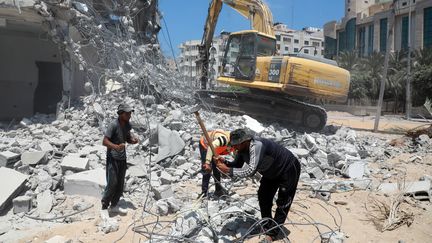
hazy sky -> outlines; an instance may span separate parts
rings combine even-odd
[[[178,46],[184,41],[202,38],[204,24],[206,17],[210,0],[159,0],[160,8],[164,19],[161,19],[162,29],[159,35],[159,39],[162,49],[167,56],[172,56],[169,43],[171,41],[176,57],[179,53]],[[332,20],[340,20],[344,14],[344,0],[266,0],[273,14],[274,22],[281,22],[287,24],[289,28],[300,29],[304,27],[318,27],[322,28],[325,23]],[[249,29],[250,25],[249,21],[240,15],[228,6],[224,5],[220,14],[217,27],[215,33],[216,36],[223,30],[231,32]]]

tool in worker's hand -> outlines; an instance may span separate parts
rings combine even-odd
[[[201,106],[200,105],[196,105],[191,108],[190,109],[190,113],[194,113],[200,126],[205,138],[207,142],[208,147],[210,148],[213,153],[213,156],[218,156],[210,138],[210,137],[200,116],[199,111],[201,108]],[[222,185],[219,180],[216,179],[212,173],[211,175],[216,183],[220,185],[224,193],[228,194],[228,192]],[[220,173],[224,174],[223,172]]]

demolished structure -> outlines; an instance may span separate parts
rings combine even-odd
[[[92,235],[91,228],[77,238],[55,236],[51,239],[72,240],[90,242],[109,233],[119,231],[123,222],[126,233],[131,231],[153,242],[195,241],[200,242],[241,242],[263,234],[256,192],[258,182],[245,179],[234,181],[223,179],[224,186],[231,194],[225,198],[199,198],[191,185],[198,185],[201,180],[198,145],[201,134],[195,118],[187,112],[191,106],[191,89],[174,73],[170,73],[164,66],[164,60],[158,49],[156,34],[160,27],[158,23],[157,1],[139,1],[112,6],[104,1],[0,1],[0,19],[6,19],[0,32],[2,39],[12,33],[30,38],[28,31],[9,30],[15,21],[27,24],[31,18],[38,21],[38,31],[43,28],[44,40],[49,40],[50,49],[60,53],[55,58],[45,60],[60,65],[61,86],[52,86],[62,95],[47,103],[56,106],[56,115],[32,114],[40,110],[33,107],[47,106],[32,98],[34,90],[27,90],[29,97],[20,113],[15,113],[16,105],[12,90],[2,91],[10,95],[3,117],[13,113],[26,118],[17,123],[0,123],[0,178],[14,178],[3,185],[0,194],[0,241],[17,241],[36,234],[28,229],[71,225],[76,222],[91,222],[99,235]],[[332,195],[360,190],[388,194],[402,192],[420,200],[430,199],[430,177],[424,176],[420,183],[401,183],[397,174],[386,161],[403,152],[414,154],[406,163],[415,163],[430,153],[432,141],[427,135],[404,141],[404,146],[392,146],[388,139],[371,136],[360,136],[352,129],[328,126],[322,133],[306,134],[289,130],[276,124],[262,124],[250,117],[215,113],[206,109],[202,114],[208,129],[232,129],[246,126],[258,135],[272,140],[291,150],[302,164],[301,184],[308,197],[329,203]],[[128,223],[118,217],[99,219],[98,209],[101,192],[105,186],[105,158],[106,148],[102,146],[103,131],[107,121],[116,116],[115,108],[121,101],[135,106],[131,122],[142,143],[127,146],[128,164],[123,203],[139,213]],[[330,213],[335,222],[330,225],[315,221],[315,216],[298,209],[294,213],[302,216],[302,222],[294,222],[290,216],[285,225],[289,227],[307,225],[316,227],[312,237],[330,242],[342,242],[346,238],[341,220]],[[16,89],[18,84],[7,84],[1,75],[0,84]],[[300,202],[295,199],[294,204],[304,207]],[[32,41],[42,41],[32,35]],[[52,96],[44,92],[41,97]],[[241,193],[244,188],[252,190]],[[86,97],[77,98],[86,92]],[[123,236],[116,241],[122,242]]]

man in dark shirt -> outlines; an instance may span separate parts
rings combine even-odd
[[[128,210],[120,208],[117,204],[123,192],[125,175],[127,167],[126,160],[126,150],[125,143],[135,144],[138,143],[138,138],[132,137],[130,131],[132,128],[129,122],[131,115],[131,113],[135,111],[128,105],[124,104],[119,104],[117,112],[118,118],[110,123],[104,134],[103,145],[107,147],[106,172],[106,177],[107,183],[102,200],[102,210],[107,210],[109,206],[109,212],[116,213],[126,214]]]
[[[270,140],[262,138],[254,137],[246,132],[244,129],[238,129],[230,133],[230,144],[237,152],[236,156],[233,162],[224,161],[222,157],[217,158],[217,166],[223,173],[228,174],[232,177],[244,177],[251,176],[258,172],[262,175],[258,192],[258,198],[262,219],[269,219],[263,226],[266,231],[268,241],[273,241],[281,231],[282,226],[286,219],[295,195],[300,174],[301,167],[299,162],[295,156],[287,149]],[[275,215],[273,218],[271,211],[273,204],[273,198],[278,190],[278,197],[276,201],[277,206]]]

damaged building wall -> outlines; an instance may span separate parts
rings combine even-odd
[[[37,112],[44,113],[55,113],[56,109],[56,105],[62,98],[65,89],[67,94],[71,94],[73,98],[83,94],[84,76],[72,61],[63,61],[64,56],[60,51],[58,45],[53,42],[45,29],[43,28],[42,19],[36,12],[29,10],[22,10],[21,13],[15,8],[0,8],[0,18],[3,24],[0,28],[0,101],[3,107],[0,111],[0,119],[9,119],[30,116]]]

